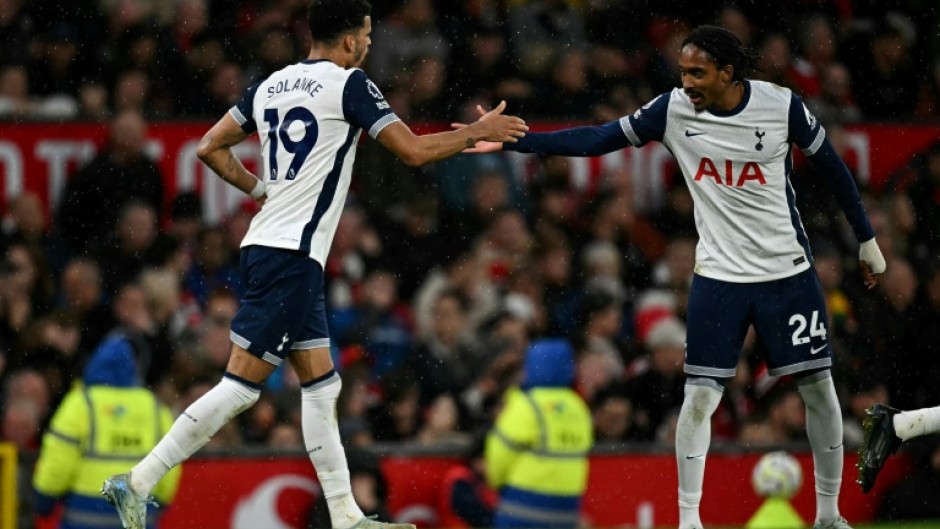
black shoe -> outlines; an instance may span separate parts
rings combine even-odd
[[[877,476],[889,456],[897,451],[902,441],[896,434],[892,418],[900,411],[884,404],[876,404],[867,410],[867,417],[863,420],[862,425],[865,435],[865,440],[859,451],[859,458],[858,463],[859,477],[858,481],[864,493],[868,493],[873,487]]]

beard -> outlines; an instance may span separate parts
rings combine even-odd
[[[365,56],[367,50],[361,47],[357,44],[353,51],[353,66],[357,67],[361,66]]]

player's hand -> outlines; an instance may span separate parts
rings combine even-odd
[[[467,153],[485,153],[501,151],[503,142],[516,142],[518,138],[524,137],[528,128],[523,119],[513,116],[507,116],[502,114],[506,107],[506,102],[502,101],[497,107],[487,112],[479,105],[475,108],[481,117],[472,125],[461,123],[452,123],[451,127],[458,130],[470,126],[478,130],[483,137],[475,143],[473,147],[469,147],[462,152]]]
[[[482,116],[471,126],[478,130],[474,132],[482,135],[481,140],[492,142],[516,142],[518,138],[524,137],[528,128],[523,120],[519,117],[503,115],[502,113],[505,109],[507,105],[505,101],[501,101],[497,107],[487,112],[481,106],[477,105],[477,110]]]
[[[886,262],[878,245],[874,237],[871,240],[861,243],[859,250],[859,259],[865,285],[868,289],[872,289],[879,284],[880,279],[886,268]]]
[[[267,197],[266,193],[264,194],[258,198],[256,200],[260,206],[263,206],[265,203],[268,197]]]

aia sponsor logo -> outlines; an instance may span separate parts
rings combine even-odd
[[[714,161],[707,157],[703,157],[701,160],[694,178],[695,183],[701,181],[703,178],[713,180],[716,184],[729,186],[742,187],[749,181],[753,181],[760,185],[766,185],[766,181],[759,164],[752,161],[736,164],[729,160],[725,160],[723,164],[723,173],[719,172],[718,167]]]

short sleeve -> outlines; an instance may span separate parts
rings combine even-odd
[[[257,126],[253,116],[253,108],[255,95],[260,83],[258,83],[249,87],[243,96],[229,111],[230,114],[247,134],[251,134],[257,130]]]
[[[346,120],[358,128],[368,131],[369,135],[374,138],[388,125],[399,120],[392,110],[379,89],[366,75],[363,71],[357,69],[348,77],[343,94],[343,111]]]
[[[814,155],[826,139],[825,130],[814,115],[810,112],[798,95],[792,93],[788,119],[788,136],[791,142],[795,143],[808,156]]]
[[[669,93],[665,93],[658,96],[629,116],[620,118],[620,124],[631,145],[640,146],[651,141],[661,142],[665,133],[667,114],[670,97]]]

